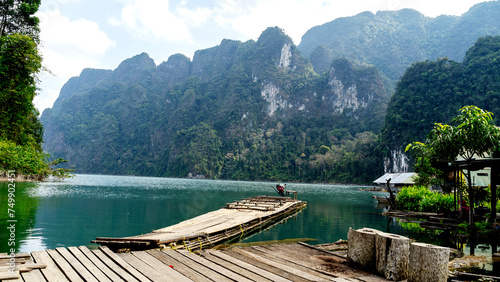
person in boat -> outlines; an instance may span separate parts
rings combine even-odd
[[[285,187],[283,185],[277,184],[276,187],[276,189],[278,193],[280,196],[284,196],[284,191]]]

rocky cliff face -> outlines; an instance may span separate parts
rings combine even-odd
[[[93,69],[85,69],[81,72],[80,76],[71,78],[62,88],[60,94],[58,98],[55,102],[53,106],[52,110],[57,111],[61,110],[61,105],[62,101],[66,100],[72,97],[72,96],[84,93],[95,87],[107,79],[111,76],[112,72],[111,70]]]
[[[123,61],[115,70],[84,70],[81,75],[68,81],[53,109],[47,109],[41,117],[46,131],[44,149],[55,156],[67,158],[75,165],[78,172],[93,173],[128,173],[142,175],[164,175],[184,177],[189,173],[200,174],[195,167],[207,167],[196,163],[188,172],[184,168],[195,161],[182,158],[199,154],[191,151],[202,145],[222,155],[214,159],[215,169],[209,169],[215,176],[235,168],[221,169],[221,164],[234,162],[230,156],[234,156],[241,160],[250,149],[272,147],[273,134],[262,134],[266,132],[299,134],[280,138],[300,139],[318,142],[304,137],[308,135],[291,129],[302,126],[296,121],[322,128],[326,132],[338,128],[347,128],[353,134],[364,131],[378,132],[382,125],[387,96],[380,74],[374,68],[356,67],[345,59],[333,63],[328,73],[321,75],[315,73],[312,66],[300,53],[289,37],[280,28],[269,28],[255,41],[242,42],[224,39],[220,45],[196,52],[192,62],[185,56],[177,54],[157,66],[147,54],[143,53]],[[186,134],[196,135],[208,131],[220,148],[197,143],[199,139],[185,140]],[[295,162],[293,153],[283,151]],[[301,150],[305,150],[306,141],[302,141]],[[275,124],[280,124],[280,130],[276,131]],[[315,152],[314,147],[307,152]]]

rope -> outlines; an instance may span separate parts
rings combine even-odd
[[[241,225],[241,223],[239,226],[241,231],[240,240],[241,240],[244,234],[244,231]]]
[[[183,237],[183,243],[185,248],[191,253],[192,253],[191,249],[187,246],[185,239],[185,237]]]
[[[200,243],[200,250],[202,250],[202,242],[198,236],[198,239],[197,239]]]

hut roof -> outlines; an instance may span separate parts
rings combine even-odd
[[[406,173],[387,173],[382,176],[373,182],[379,185],[387,183],[387,179],[391,178],[390,184],[393,185],[414,185],[415,181],[413,180],[413,176],[417,175],[416,174],[415,172],[410,172]]]

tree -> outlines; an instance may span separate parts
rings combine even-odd
[[[34,39],[38,44],[39,40],[39,27],[38,29],[39,19],[33,15],[37,12],[41,3],[41,0],[0,0],[0,37],[13,34],[19,34],[26,35]]]
[[[203,122],[188,129],[179,131],[175,139],[175,151],[179,152],[171,169],[176,171],[177,175],[186,176],[190,173],[195,176],[200,175],[210,178],[218,178],[221,174],[223,162],[223,157],[220,151],[221,147],[221,143],[216,131],[209,125]]]
[[[468,164],[466,177],[468,181],[469,205],[469,224],[473,224],[474,191],[472,187],[472,181],[470,173],[470,162],[475,157],[484,157],[491,154],[500,148],[500,128],[493,124],[492,113],[481,109],[475,106],[467,106],[459,109],[460,115],[451,120],[459,125],[455,127],[438,123],[430,132],[426,143],[414,142],[408,145],[406,151],[410,150],[421,157],[427,157],[432,163],[439,162],[455,162],[457,158],[462,158]]]
[[[20,145],[31,145],[36,147],[41,150],[41,146],[43,134],[42,126],[37,117],[38,112],[32,103],[36,92],[37,75],[40,71],[42,67],[41,63],[42,59],[38,52],[37,46],[33,39],[27,36],[18,34],[11,35],[0,37],[0,138],[6,140],[11,140]]]

